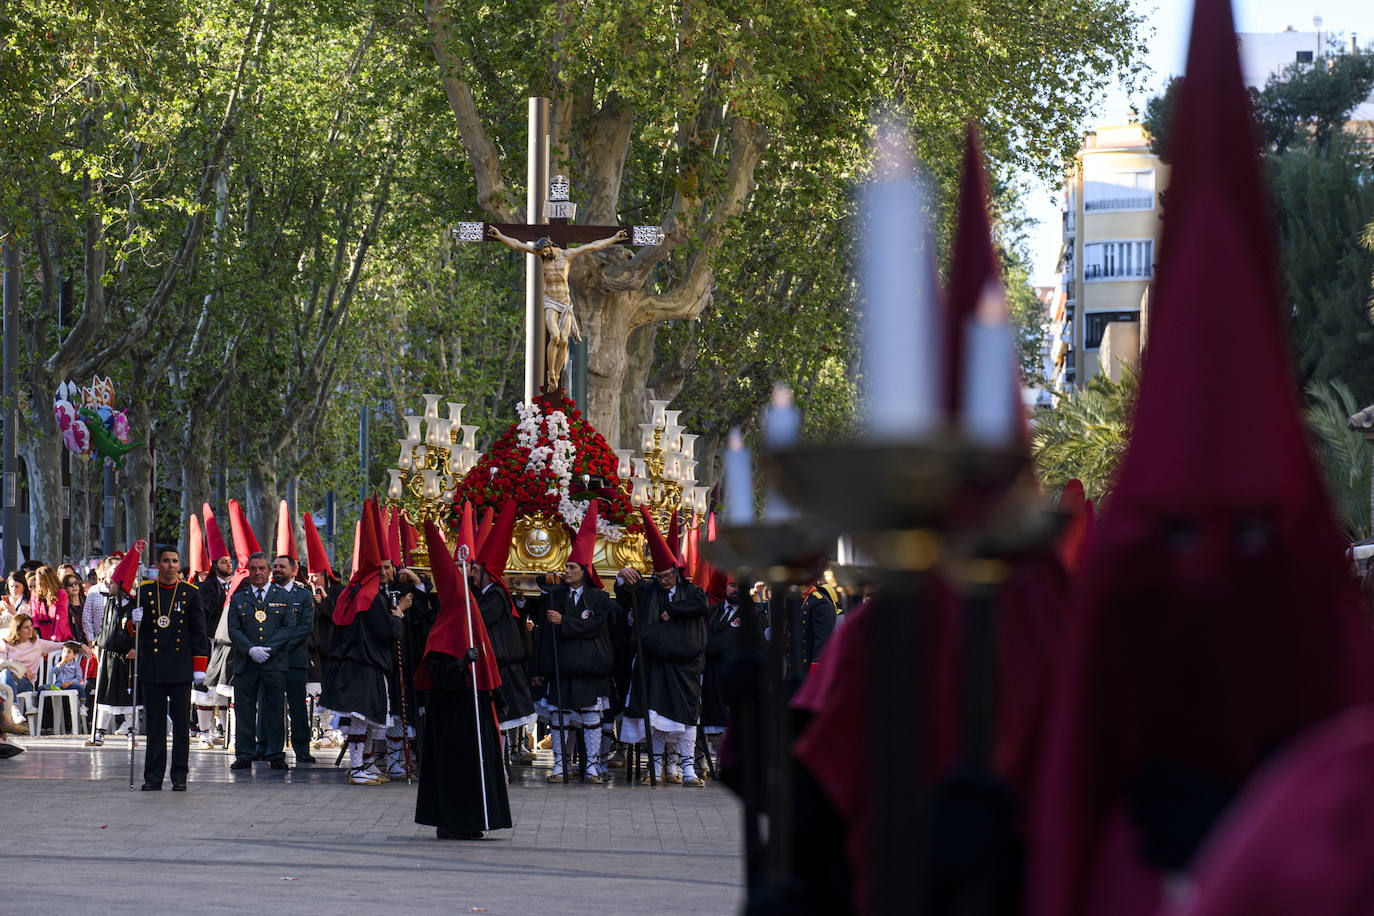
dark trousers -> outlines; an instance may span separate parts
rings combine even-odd
[[[170,772],[172,783],[183,783],[187,780],[189,765],[190,682],[171,684],[152,684],[144,682],[140,686],[144,699],[146,740],[144,768],[144,783],[162,784],[167,765],[167,721],[169,714],[172,721],[172,755]]]
[[[283,694],[286,672],[281,670],[264,670],[258,665],[251,663],[236,675],[234,682],[236,727],[235,731],[236,759],[251,759],[259,754],[270,760],[284,760],[284,747],[285,735]]]
[[[291,743],[297,757],[309,756],[310,748],[311,732],[306,695],[307,669],[293,667],[286,672],[285,696],[290,718]]]

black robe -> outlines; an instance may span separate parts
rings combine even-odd
[[[706,726],[725,726],[727,719],[727,713],[733,702],[726,685],[725,673],[732,664],[750,649],[746,642],[746,617],[752,618],[754,629],[754,650],[761,652],[765,646],[764,632],[767,622],[764,613],[746,595],[728,622],[725,618],[725,603],[712,605],[709,611],[710,633],[705,655],[705,667],[702,683],[702,696],[701,725]]]
[[[431,681],[426,714],[423,720],[415,823],[438,827],[454,834],[469,834],[487,830],[507,828],[513,826],[505,778],[500,740],[491,692],[480,692],[474,709],[472,682],[467,661],[434,651],[424,657]],[[481,729],[481,764],[479,773],[475,713]],[[482,784],[486,787],[486,819],[483,814]]]
[[[644,579],[634,589],[636,626],[640,627],[644,658],[636,658],[636,664],[643,664],[647,681],[649,709],[662,717],[687,726],[694,726],[699,720],[704,653],[708,642],[708,599],[701,588],[684,581],[677,586],[673,600],[650,579]],[[637,671],[632,680],[625,715],[632,718],[645,718],[644,705],[639,695],[640,682]],[[626,587],[623,591],[628,598],[632,591]],[[669,620],[660,619],[666,612]]]
[[[100,635],[95,642],[99,650],[96,700],[98,704],[118,708],[133,707],[131,677],[132,665],[125,655],[135,648],[131,616],[133,602],[110,594],[106,596]]]
[[[528,651],[523,632],[523,621],[512,614],[510,597],[499,583],[494,583],[477,597],[478,608],[487,630],[502,682],[496,693],[496,706],[501,722],[510,722],[528,718],[535,713],[527,669]]]
[[[536,635],[533,673],[545,680],[537,692],[551,708],[568,710],[594,707],[600,698],[610,696],[614,660],[608,627],[615,605],[606,592],[587,585],[583,590],[576,607],[570,607],[571,589],[566,586],[555,587],[548,592],[545,607],[563,613],[562,623],[556,626],[543,621]]]
[[[347,626],[336,626],[334,644],[329,671],[323,684],[320,702],[325,707],[345,715],[356,712],[375,725],[386,724],[388,711],[388,674],[396,665],[395,645],[401,621],[391,613],[385,593],[380,589],[369,607],[356,615]],[[348,601],[346,590],[339,600]]]
[[[323,589],[324,597],[316,601],[316,607],[309,644],[309,670],[308,679],[322,684],[331,665],[330,656],[334,642],[333,612],[338,598],[343,591],[343,586],[336,581],[330,580]]]

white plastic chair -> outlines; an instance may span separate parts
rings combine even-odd
[[[42,710],[44,703],[48,703],[53,712],[53,735],[62,734],[78,734],[85,731],[85,717],[78,692],[74,688],[64,690],[46,690],[38,691],[38,723],[42,721]]]

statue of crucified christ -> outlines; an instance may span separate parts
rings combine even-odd
[[[488,226],[488,234],[514,250],[535,254],[540,258],[543,283],[543,303],[547,336],[545,387],[551,390],[558,385],[568,357],[569,341],[581,341],[581,337],[571,301],[568,277],[571,262],[574,258],[609,247],[628,238],[628,232],[620,230],[610,237],[587,243],[571,249],[559,248],[550,237],[542,237],[530,245],[507,236],[494,226]]]

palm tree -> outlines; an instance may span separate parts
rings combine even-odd
[[[1086,494],[1099,502],[1110,493],[1120,461],[1128,441],[1138,381],[1134,373],[1127,371],[1118,383],[1102,375],[1093,378],[1078,392],[1061,397],[1054,407],[1038,409],[1032,419],[1032,450],[1038,473],[1047,492],[1058,492],[1069,479],[1076,477],[1083,483]]]
[[[1336,517],[1347,537],[1353,541],[1369,535],[1371,480],[1371,449],[1361,433],[1350,427],[1349,418],[1360,409],[1348,387],[1339,380],[1310,383],[1305,389],[1309,402],[1305,412],[1305,418]]]

